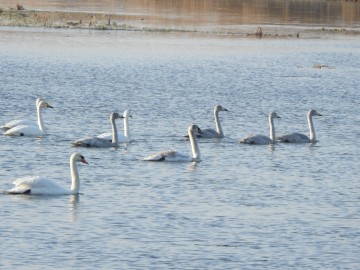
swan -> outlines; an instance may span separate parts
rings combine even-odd
[[[206,138],[223,138],[224,136],[218,113],[222,111],[228,111],[227,109],[220,105],[216,105],[214,108],[214,115],[216,130],[210,128],[208,129],[201,129],[202,133],[203,134],[198,134],[197,137]]]
[[[96,137],[91,137],[77,140],[72,143],[73,146],[92,147],[117,147],[119,143],[118,142],[117,128],[116,127],[115,119],[122,118],[124,117],[118,114],[120,113],[111,113],[110,118],[110,120],[112,128],[112,141],[107,140],[107,139]]]
[[[0,127],[0,129],[7,130],[8,130],[16,126],[22,125],[33,126],[37,126],[37,122],[35,121],[30,120],[26,119],[21,119],[19,120],[14,120],[7,123]],[[36,101],[36,107],[37,109],[38,105],[42,100],[41,98],[37,98]]]
[[[202,133],[201,134],[197,134],[195,135],[199,138],[223,138],[224,136],[218,113],[222,111],[228,111],[227,109],[220,105],[216,105],[214,108],[214,115],[216,130],[210,128],[206,129],[201,129]],[[189,137],[187,134],[185,137]]]
[[[43,195],[71,195],[79,193],[80,185],[80,181],[77,166],[77,162],[88,164],[83,155],[79,153],[73,153],[70,158],[70,164],[71,176],[72,180],[70,189],[66,189],[59,185],[55,182],[45,177],[39,176],[30,176],[17,179],[12,183],[16,186],[7,192],[9,194],[20,194]]]
[[[118,134],[118,142],[121,143],[127,143],[131,142],[131,135],[128,121],[130,117],[132,117],[130,110],[126,110],[123,114],[124,122],[124,134]],[[111,132],[107,132],[99,135],[96,137],[106,139],[110,141],[112,140],[112,134]]]
[[[275,136],[274,119],[277,118],[282,118],[275,113],[276,112],[271,112],[269,115],[270,135],[270,137],[269,137],[262,135],[251,135],[247,137],[240,139],[240,143],[253,144],[274,144],[276,143]]]
[[[192,125],[188,127],[188,132],[190,140],[192,153],[192,156],[187,155],[174,150],[168,150],[159,152],[145,158],[142,160],[149,161],[159,161],[180,162],[185,162],[183,161],[192,162],[197,162],[201,160],[200,151],[196,138],[196,134],[200,134],[202,133],[200,129],[197,125]]]
[[[297,132],[284,135],[277,137],[277,141],[279,142],[286,143],[315,143],[316,141],[316,136],[312,118],[314,116],[323,116],[315,110],[309,110],[307,114],[307,119],[309,130],[309,137],[304,134],[298,133]]]
[[[32,136],[36,137],[41,136],[46,134],[46,130],[43,122],[41,110],[45,108],[53,108],[49,103],[43,100],[42,100],[38,103],[37,108],[37,114],[38,120],[37,125],[33,126],[34,125],[22,125],[16,126],[8,130],[4,133],[5,135],[14,136]]]

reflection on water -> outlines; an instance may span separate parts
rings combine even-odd
[[[71,195],[69,201],[69,209],[70,213],[71,221],[76,221],[77,219],[77,210],[80,198],[79,194],[75,194],[77,195]]]
[[[228,1],[217,0],[195,1],[191,0],[179,1],[157,0],[126,0],[120,1],[112,0],[98,1],[92,0],[84,1],[76,0],[72,1],[58,0],[52,0],[36,1],[24,0],[20,2],[26,9],[51,10],[84,11],[112,13],[124,15],[124,20],[141,20],[143,23],[156,22],[160,24],[189,25],[216,25],[259,24],[295,24],[339,26],[356,27],[360,26],[360,2],[356,1],[302,0],[290,0],[286,1],[270,0],[226,0]],[[10,0],[0,0],[0,7],[15,7],[14,1]]]

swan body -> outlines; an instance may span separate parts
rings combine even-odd
[[[37,125],[19,125],[9,129],[4,133],[5,135],[14,136],[30,136],[35,137],[42,136],[46,134],[46,130],[44,124],[41,111],[45,108],[53,108],[50,104],[43,100],[42,100],[38,103],[37,108],[37,116],[38,118]]]
[[[253,144],[265,145],[266,144],[275,144],[276,142],[274,123],[274,119],[277,118],[281,118],[275,112],[271,112],[269,115],[269,116],[270,136],[268,137],[264,135],[253,135],[240,139],[240,143]]]
[[[310,110],[307,114],[307,119],[309,130],[309,137],[304,134],[295,132],[277,137],[277,141],[279,142],[286,143],[315,143],[316,141],[316,136],[312,118],[314,116],[323,116],[315,110]]]
[[[149,161],[158,161],[179,162],[196,162],[201,160],[200,151],[196,138],[196,134],[201,134],[201,132],[200,128],[196,125],[192,125],[188,128],[188,132],[190,140],[191,145],[192,155],[184,154],[175,150],[168,150],[159,152],[145,158],[142,160]]]
[[[122,116],[117,113],[111,113],[110,118],[110,120],[112,128],[112,142],[107,139],[96,137],[90,137],[82,139],[77,140],[72,143],[73,146],[88,147],[117,147],[119,143],[118,142],[118,137],[115,119],[122,118],[124,117]]]
[[[127,143],[131,142],[131,135],[128,121],[130,117],[132,117],[130,113],[130,110],[126,110],[123,114],[124,128],[124,134],[118,134],[118,142],[121,143]],[[103,133],[97,136],[99,138],[108,139],[106,140],[112,141],[112,133],[110,132],[105,132],[107,133]]]
[[[37,126],[37,122],[35,121],[30,120],[26,119],[20,119],[18,120],[14,120],[7,123],[0,127],[0,128],[4,130],[8,130],[16,126],[22,125],[31,126]],[[36,101],[36,107],[37,109],[38,105],[42,100],[41,98],[37,98]]]
[[[20,194],[43,195],[70,195],[79,193],[80,185],[80,181],[77,167],[76,163],[80,162],[88,164],[83,155],[77,153],[73,153],[70,158],[70,163],[71,175],[72,181],[70,189],[66,189],[55,182],[45,177],[39,176],[30,176],[17,179],[12,183],[16,186],[7,192],[10,194]]]

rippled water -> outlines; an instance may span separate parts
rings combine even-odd
[[[290,269],[356,269],[360,267],[359,222],[359,166],[358,155],[360,130],[359,87],[359,65],[360,43],[358,38],[346,39],[287,40],[218,38],[203,36],[126,32],[99,32],[68,30],[2,29],[0,33],[1,123],[25,116],[35,119],[35,98],[41,96],[55,107],[43,112],[49,135],[41,139],[0,136],[1,190],[9,189],[13,180],[21,176],[43,174],[65,186],[70,186],[69,155],[76,150],[84,154],[90,165],[80,165],[81,195],[53,197],[0,195],[1,269]],[[182,138],[189,124],[195,123],[202,127],[213,127],[212,107],[219,103],[230,111],[220,113],[226,139],[200,141],[202,159],[200,163],[163,164],[142,162],[141,158],[158,150],[172,148],[190,152],[189,142]],[[319,142],[314,145],[249,146],[236,143],[238,139],[252,133],[268,134],[267,113],[275,110],[282,118],[275,122],[277,134],[293,131],[307,132],[305,114],[311,107],[324,115],[314,119]],[[110,130],[109,112],[131,109],[133,117],[129,122],[134,141],[117,149],[74,149],[69,143],[78,138]],[[314,68],[319,63],[323,68]]]

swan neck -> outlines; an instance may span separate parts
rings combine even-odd
[[[220,137],[224,137],[224,135],[220,121],[218,111],[214,110],[214,116],[215,120],[216,130],[220,136]]]
[[[118,138],[117,129],[115,121],[115,118],[111,118],[112,134],[112,143],[116,145],[118,145]]]
[[[312,115],[309,113],[307,117],[309,129],[309,134],[310,132],[309,136],[310,142],[313,143],[316,141],[315,129],[314,128],[313,122]]]
[[[37,120],[39,129],[44,133],[46,132],[43,121],[42,114],[42,110],[40,102],[38,105],[37,103]]]
[[[269,120],[270,132],[270,138],[273,144],[274,142],[275,144],[275,138],[276,140],[275,133],[274,120],[272,116],[269,116]]]
[[[128,119],[126,116],[123,121],[124,121],[124,136],[128,138],[129,140],[131,137],[131,135],[129,127]]]
[[[201,158],[200,151],[196,137],[193,130],[189,130],[189,137],[191,145],[192,157],[194,161],[199,161]]]
[[[71,192],[72,194],[76,194],[79,193],[80,187],[80,182],[79,177],[78,170],[76,162],[74,158],[71,158],[70,161],[71,179],[72,179],[71,188]]]

